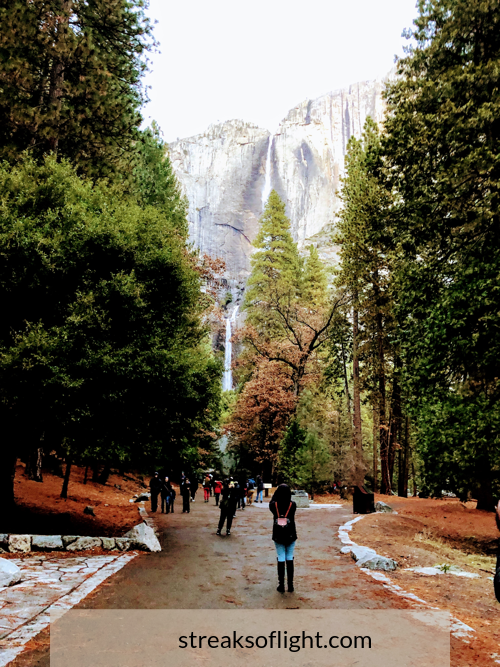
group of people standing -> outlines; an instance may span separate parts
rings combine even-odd
[[[296,504],[292,499],[291,489],[287,484],[281,484],[276,490],[269,504],[269,509],[273,516],[272,540],[274,540],[277,558],[278,583],[277,592],[285,593],[285,573],[286,575],[288,592],[294,592],[294,552],[297,536],[295,522]],[[254,502],[262,502],[264,485],[259,475],[255,481],[246,479],[235,480],[230,476],[222,482],[207,474],[203,480],[204,502],[208,503],[213,492],[216,506],[220,507],[220,515],[216,534],[220,536],[226,523],[226,535],[230,537],[233,519],[236,515],[236,509],[245,509],[245,499],[251,504],[255,490],[257,494]],[[156,512],[158,507],[158,496],[161,495],[161,512],[173,513],[176,493],[168,477],[161,478],[157,471],[150,482],[152,512]],[[180,489],[183,500],[183,513],[190,513],[190,502],[195,500],[194,496],[198,487],[198,481],[194,486],[186,475],[182,473]],[[500,586],[495,582],[499,591]],[[498,514],[500,517],[500,504]],[[500,530],[500,519],[498,521]]]
[[[168,475],[162,478],[158,472],[155,472],[153,477],[150,481],[151,512],[156,512],[158,508],[158,498],[160,495],[161,501],[161,513],[167,513],[174,512],[174,503],[176,495],[176,492],[169,480]]]

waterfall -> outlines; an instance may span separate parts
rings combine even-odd
[[[235,323],[236,319],[236,316],[239,306],[236,307],[231,316],[226,319],[225,354],[225,358],[223,380],[223,391],[230,390],[233,388],[233,383],[231,366],[232,360],[232,344],[230,341],[232,334],[232,330],[231,323]]]
[[[262,194],[262,207],[264,210],[268,198],[271,191],[271,154],[273,138],[273,135],[269,135],[269,140],[266,159],[265,180],[263,189]]]

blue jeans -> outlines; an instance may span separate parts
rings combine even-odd
[[[277,554],[277,559],[279,562],[292,561],[294,558],[294,552],[296,541],[295,541],[288,545],[285,545],[275,542],[275,546]]]
[[[255,502],[262,502],[263,498],[263,490],[259,490],[261,491],[257,491],[256,501]]]

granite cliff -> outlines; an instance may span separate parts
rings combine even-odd
[[[203,134],[173,142],[169,146],[172,164],[189,202],[189,224],[191,241],[204,252],[225,259],[230,279],[243,284],[250,270],[251,244],[258,230],[258,221],[271,188],[276,189],[286,204],[287,213],[290,218],[294,237],[302,248],[311,243],[315,244],[323,257],[330,262],[335,261],[336,250],[330,240],[329,232],[333,229],[339,202],[337,194],[348,141],[351,136],[360,136],[367,115],[380,123],[384,113],[382,94],[384,84],[381,80],[354,84],[347,89],[331,92],[315,100],[307,100],[293,108],[283,120],[274,134],[253,124],[235,120],[212,126]]]

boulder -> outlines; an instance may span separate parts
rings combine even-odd
[[[292,493],[292,499],[296,504],[297,508],[309,508],[310,504],[309,497],[306,491],[300,490],[293,490]]]
[[[67,548],[68,545],[76,541],[79,537],[80,536],[67,536],[63,535],[62,537],[62,541],[65,548]]]
[[[359,566],[362,561],[363,562],[376,555],[375,550],[371,548],[362,546],[354,545],[355,546],[348,547],[352,557],[357,563]]]
[[[387,504],[381,501],[379,501],[375,503],[375,511],[380,512],[382,512],[391,513],[395,511]]]
[[[4,534],[0,533],[0,547],[8,550],[9,538],[8,534]]]
[[[64,549],[64,545],[61,536],[57,535],[48,536],[38,535],[34,535],[32,538],[32,548],[39,550],[57,550]]]
[[[31,551],[31,535],[9,535],[9,552],[21,552],[25,553]]]
[[[161,547],[157,537],[153,529],[148,526],[144,523],[141,523],[136,526],[125,534],[124,537],[129,539],[131,544],[131,548],[154,552],[158,552],[161,551]]]
[[[94,509],[96,509],[92,506],[86,506],[83,511],[83,513],[93,516],[95,516]]]
[[[121,551],[127,551],[130,547],[130,540],[126,538],[115,538],[115,543],[117,548]]]
[[[6,559],[0,558],[0,587],[7,587],[19,582],[21,579],[21,571],[19,567],[10,561]]]
[[[368,547],[365,547],[357,545],[350,547],[350,552],[357,565],[368,569],[389,571],[397,569],[397,564],[394,560],[378,555],[375,550]]]
[[[101,539],[103,549],[110,550],[115,549],[116,547],[115,538],[104,537],[99,539]]]
[[[65,548],[69,551],[80,551],[92,549],[101,547],[102,545],[101,539],[96,537],[79,537]]]
[[[397,569],[397,564],[394,560],[375,554],[374,556],[362,562],[358,561],[357,565],[361,567],[373,570],[393,571]]]

